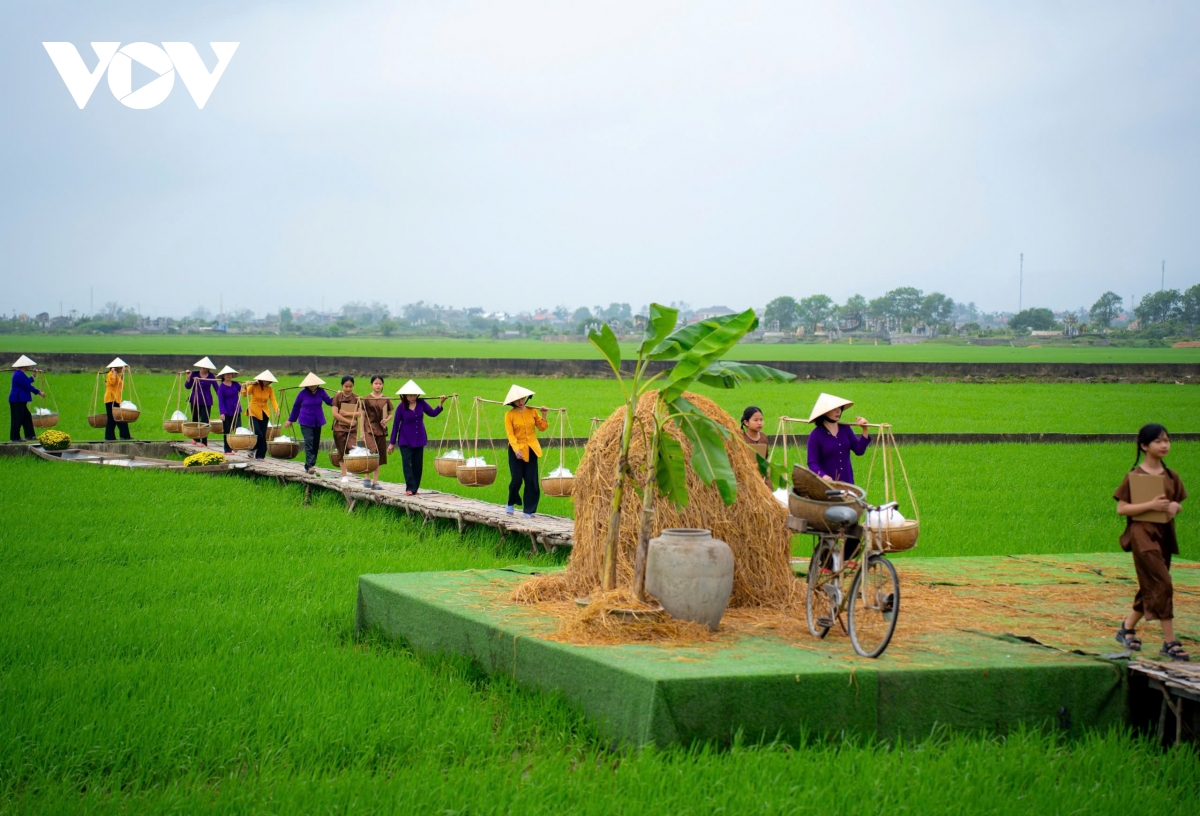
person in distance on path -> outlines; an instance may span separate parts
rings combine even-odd
[[[305,473],[314,473],[320,443],[321,429],[325,422],[323,404],[332,406],[333,400],[326,390],[321,387],[326,383],[311,371],[302,381],[289,417],[289,424],[299,422],[305,445]]]
[[[213,402],[213,391],[218,386],[219,380],[213,373],[216,365],[206,356],[194,364],[198,370],[189,371],[184,387],[190,391],[188,401],[191,407],[191,418],[193,422],[209,424],[211,409]],[[203,437],[193,440],[193,444],[207,446],[207,432]]]
[[[351,446],[349,441],[357,419],[359,396],[354,392],[355,380],[352,375],[344,375],[341,379],[341,387],[332,399],[332,431],[334,442],[334,449],[338,455],[342,483],[348,484],[353,480],[346,468],[344,457]]]
[[[523,509],[525,518],[532,517],[536,512],[540,497],[540,487],[538,477],[538,460],[542,451],[535,432],[548,430],[548,421],[544,418],[545,408],[540,410],[527,406],[527,400],[535,393],[514,383],[503,402],[512,407],[505,415],[505,429],[509,443],[508,458],[511,475],[506,512],[513,515],[516,506],[522,502],[521,488],[524,484],[524,498]]]
[[[252,428],[257,437],[254,458],[265,459],[267,455],[267,446],[270,417],[280,411],[272,384],[278,382],[270,370],[264,370],[249,384],[244,388],[248,403],[247,411],[250,417]]]
[[[379,478],[380,467],[387,463],[388,445],[388,423],[392,420],[393,405],[390,399],[382,394],[384,379],[382,375],[373,375],[370,381],[371,391],[367,397],[363,398],[363,432],[366,448],[379,456],[375,469],[364,479],[363,486],[378,490],[382,489]]]
[[[114,418],[113,409],[120,406],[123,397],[124,379],[125,373],[129,368],[119,356],[109,364],[105,382],[105,388],[104,401],[107,418],[105,430],[105,441],[116,441],[118,431],[122,440],[131,440],[128,422],[117,422]]]
[[[231,453],[232,449],[228,441],[229,435],[242,425],[240,402],[241,384],[233,379],[239,372],[227,365],[217,375],[220,382],[216,387],[219,412],[223,419],[224,443],[224,453]]]
[[[25,441],[34,441],[36,437],[31,414],[29,408],[33,395],[41,395],[41,391],[34,386],[35,373],[31,376],[27,371],[35,365],[34,361],[24,354],[13,365],[13,372],[11,388],[9,396],[10,414],[10,440],[14,442],[21,441],[23,432]]]
[[[416,495],[419,490],[423,472],[424,450],[428,442],[424,420],[425,416],[436,417],[441,413],[448,397],[444,395],[439,398],[439,405],[434,409],[423,397],[425,392],[413,380],[409,380],[396,392],[401,399],[391,434],[389,452],[399,446],[401,454],[405,485],[407,495]]]
[[[1170,439],[1166,428],[1158,424],[1147,424],[1139,430],[1134,465],[1113,495],[1118,502],[1117,513],[1126,518],[1126,528],[1119,540],[1122,550],[1132,552],[1138,585],[1132,609],[1116,632],[1116,640],[1131,651],[1140,651],[1142,644],[1134,629],[1143,618],[1160,621],[1164,640],[1160,655],[1179,661],[1191,660],[1174,633],[1173,608],[1173,584],[1169,573],[1172,556],[1179,552],[1174,521],[1187,494],[1180,477],[1165,464],[1164,460],[1170,450]],[[1133,503],[1130,477],[1135,474],[1162,478],[1163,492],[1148,501]],[[1161,513],[1166,521],[1142,520],[1136,517],[1148,512]],[[1146,461],[1138,463],[1144,453]]]

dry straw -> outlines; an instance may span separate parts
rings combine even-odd
[[[790,568],[790,536],[785,527],[787,511],[775,498],[759,472],[753,452],[741,441],[736,422],[709,399],[693,394],[686,395],[695,406],[730,431],[726,446],[738,485],[737,502],[726,508],[715,487],[705,487],[689,468],[687,480],[690,502],[681,512],[661,497],[657,503],[653,537],[668,527],[706,528],[732,548],[735,562],[734,587],[729,607],[754,607],[786,610],[803,603],[803,593]],[[619,609],[632,607],[622,593],[600,599],[601,570],[623,424],[623,412],[619,409],[598,428],[588,443],[575,477],[574,494],[576,514],[574,544],[567,568],[561,572],[536,577],[516,587],[512,600],[525,604],[560,603],[586,597],[619,604]],[[629,489],[623,499],[618,558],[618,587],[631,587],[640,517],[640,499]],[[595,602],[566,625],[565,633],[588,628],[587,618],[602,618],[594,627],[596,639],[569,637],[572,641],[609,642],[645,639],[634,636],[633,625],[619,616],[604,616]],[[645,482],[644,465],[649,430],[656,392],[648,392],[636,408],[640,421],[633,434],[629,460],[640,482]],[[704,639],[675,625],[670,632],[660,631],[659,639]],[[692,448],[678,428],[671,424],[667,432],[682,443],[689,458]],[[624,632],[627,637],[614,637],[614,632]]]

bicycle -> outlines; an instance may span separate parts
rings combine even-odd
[[[880,537],[866,534],[859,525],[861,510],[885,513],[898,506],[895,501],[878,506],[865,504],[833,506],[823,513],[831,532],[817,533],[807,578],[806,619],[811,633],[818,638],[824,638],[836,621],[849,636],[856,653],[867,658],[876,658],[886,649],[894,633],[900,609],[900,586],[894,565],[884,556]],[[844,544],[853,531],[860,540],[859,561],[848,565],[843,563]],[[846,498],[846,491],[830,490],[825,493],[831,499]],[[843,590],[843,577],[851,578],[849,593]]]

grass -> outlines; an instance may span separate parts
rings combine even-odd
[[[1200,413],[1196,411],[1197,392],[1194,387],[1165,384],[1102,384],[1036,383],[826,382],[804,381],[787,384],[755,384],[728,391],[699,387],[695,390],[712,398],[737,419],[749,403],[760,407],[767,418],[767,431],[775,434],[778,416],[806,417],[821,390],[857,400],[851,413],[865,415],[873,421],[890,421],[897,432],[951,433],[986,432],[1132,433],[1145,422],[1161,422],[1174,432],[1200,432]],[[586,437],[592,416],[607,417],[617,406],[620,391],[613,380],[550,378],[523,381],[536,390],[535,403],[568,407],[573,434]],[[87,374],[53,375],[48,378],[60,411],[60,428],[78,440],[103,439],[103,430],[87,426],[95,377]],[[160,423],[173,377],[135,373],[134,378],[141,399],[142,417],[131,429],[135,438],[165,439]],[[511,379],[458,378],[420,380],[429,394],[458,393],[466,414],[475,395],[501,400]],[[503,436],[503,415],[500,406],[485,406],[482,435]],[[429,434],[441,439],[444,418],[428,421]],[[386,390],[393,391],[404,381],[398,376],[390,379]],[[283,385],[295,385],[300,378],[291,376]],[[806,432],[809,426],[793,426],[792,431]]]
[[[364,572],[491,568],[525,557],[484,530],[460,536],[447,525],[424,527],[382,507],[347,515],[337,495],[321,496],[302,509],[300,489],[233,477],[206,477],[56,465],[28,459],[0,461],[0,490],[22,500],[0,502],[4,560],[0,593],[0,812],[430,812],[467,813],[958,812],[1193,812],[1200,800],[1195,749],[1164,752],[1123,733],[1095,733],[1075,742],[1041,731],[1021,731],[1005,738],[939,733],[915,744],[879,744],[818,736],[803,744],[700,746],[689,749],[610,750],[577,712],[552,695],[530,693],[461,661],[415,656],[401,645],[354,635],[355,579]]]
[[[15,358],[19,353],[62,352],[121,354],[168,354],[209,355],[222,364],[225,357],[274,355],[571,359],[599,359],[599,353],[587,342],[550,343],[526,339],[501,340],[481,339],[353,337],[337,338],[194,334],[115,336],[91,335],[0,335],[0,346]],[[937,342],[912,345],[832,344],[740,344],[731,358],[742,360],[787,360],[1005,363],[1009,362],[1200,363],[1200,349],[1102,347],[1088,346],[974,346]],[[631,355],[635,346],[624,343],[623,353]]]

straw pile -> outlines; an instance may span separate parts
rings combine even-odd
[[[715,487],[705,487],[690,468],[688,474],[689,505],[680,512],[662,497],[658,500],[652,538],[668,527],[706,528],[732,548],[735,564],[734,587],[729,607],[765,607],[784,610],[803,603],[803,593],[790,568],[790,536],[785,528],[786,514],[759,473],[753,453],[739,441],[736,422],[711,400],[694,394],[687,395],[696,407],[731,431],[726,447],[738,484],[737,502],[726,508]],[[608,527],[624,416],[619,409],[610,416],[589,440],[575,477],[574,500],[576,514],[574,543],[567,569],[557,573],[535,577],[516,588],[512,600],[525,604],[558,603],[584,597],[599,599],[604,546]],[[640,499],[628,485],[623,498],[618,558],[618,589],[631,587],[640,518]],[[642,473],[646,451],[646,438],[635,430],[629,458],[636,473]],[[636,413],[649,425],[656,393],[643,396]],[[673,425],[667,431],[682,442],[690,460],[690,444]],[[599,618],[596,602],[588,607],[588,618]]]

